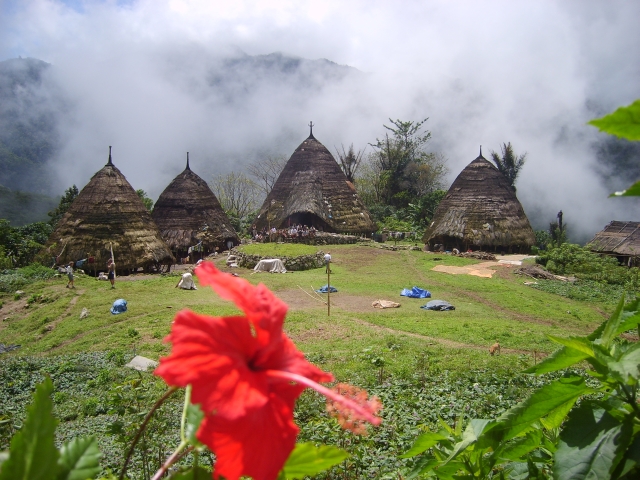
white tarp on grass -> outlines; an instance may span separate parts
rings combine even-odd
[[[286,273],[286,269],[283,263],[280,259],[261,259],[258,263],[254,268],[254,272],[284,273]]]

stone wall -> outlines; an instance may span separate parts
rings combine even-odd
[[[238,266],[245,268],[253,269],[258,262],[265,258],[279,258],[283,263],[288,271],[298,271],[307,270],[315,268],[319,268],[324,266],[324,252],[319,251],[314,254],[304,255],[293,257],[282,256],[274,257],[264,257],[257,255],[249,255],[235,249],[233,249],[230,254],[238,256]]]

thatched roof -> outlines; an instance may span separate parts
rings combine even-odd
[[[98,268],[104,268],[112,247],[118,271],[131,270],[156,264],[168,264],[174,261],[171,251],[161,237],[158,229],[140,198],[121,172],[113,165],[110,146],[108,163],[92,177],[88,184],[82,189],[52,233],[46,246],[57,245],[49,251],[56,254],[62,252],[57,262],[62,264],[86,258],[90,256],[94,257]]]
[[[507,250],[513,252],[527,252],[535,242],[535,234],[514,191],[506,177],[490,162],[484,158],[481,154],[466,167],[458,176],[436,210],[432,224],[426,231],[423,240],[431,245],[442,244],[446,248],[494,250]]]
[[[153,209],[152,216],[161,232],[162,237],[173,251],[183,251],[201,241],[206,250],[211,251],[217,246],[224,247],[227,240],[232,240],[235,245],[239,244],[240,240],[218,200],[205,181],[190,169],[188,154],[186,169],[172,180],[159,197]]]
[[[285,228],[290,224],[301,224],[336,233],[371,233],[377,229],[368,211],[357,195],[353,185],[349,182],[329,150],[316,139],[311,132],[309,137],[299,145],[288,161],[262,206],[254,224],[259,230],[265,227]]]
[[[612,254],[619,256],[640,256],[640,222],[612,221],[588,243],[589,247],[593,252]]]

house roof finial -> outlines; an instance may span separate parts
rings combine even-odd
[[[313,138],[315,139],[315,136],[314,138],[313,134],[312,130],[314,125],[312,121],[311,120],[308,126],[310,127],[310,134],[309,138]]]
[[[113,165],[112,160],[112,156],[111,152],[112,146],[109,146],[109,154],[108,161],[107,165]]]
[[[478,156],[483,157],[482,152],[482,145],[480,145],[480,155]]]
[[[187,159],[186,166],[186,170],[190,170],[189,161],[189,152],[187,152]]]

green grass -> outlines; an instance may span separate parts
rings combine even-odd
[[[313,254],[322,249],[321,247],[317,246],[293,243],[254,243],[236,247],[241,251],[249,255],[256,255],[273,257],[282,256],[292,257],[297,256]],[[322,247],[326,249],[328,247]]]

